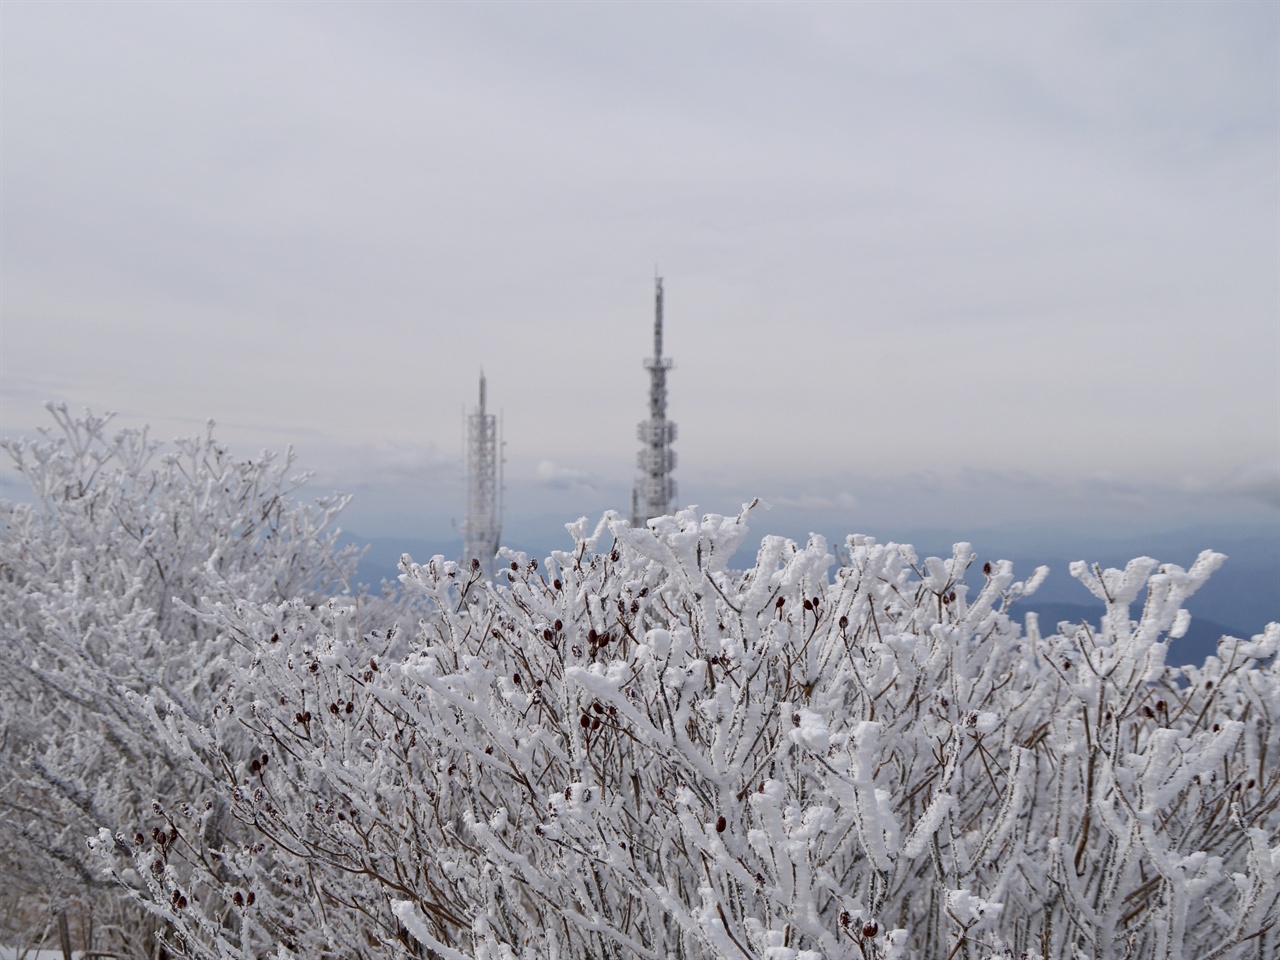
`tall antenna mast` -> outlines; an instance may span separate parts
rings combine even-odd
[[[637,436],[643,445],[637,457],[639,476],[633,489],[632,506],[632,527],[641,527],[650,519],[671,513],[677,485],[671,476],[677,459],[671,445],[676,437],[676,424],[666,418],[666,378],[673,361],[663,356],[663,318],[664,294],[662,277],[655,277],[655,291],[654,355],[643,363],[650,374],[649,419],[638,424]]]
[[[464,567],[470,568],[473,562],[478,564],[485,579],[492,579],[500,541],[501,511],[499,502],[501,462],[499,454],[499,422],[497,416],[486,411],[486,380],[482,370],[479,380],[479,404],[467,418],[466,450],[467,512],[464,527]]]

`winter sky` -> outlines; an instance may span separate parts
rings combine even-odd
[[[121,425],[149,424],[161,439],[196,432],[209,417],[236,453],[292,445],[319,485],[357,494],[346,525],[368,534],[448,539],[461,512],[461,418],[483,366],[506,426],[507,531],[528,541],[579,515],[629,506],[638,421],[645,417],[655,267],[666,279],[671,418],[678,422],[680,500],[725,513],[756,494],[773,503],[777,522],[877,533],[886,527],[1228,524],[1280,530],[1280,5],[1269,3],[417,4],[3,3],[1,433],[29,434],[46,422],[45,400],[118,411]]]

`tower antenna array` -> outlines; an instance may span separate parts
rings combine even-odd
[[[641,527],[650,519],[669,514],[676,495],[676,485],[672,475],[677,460],[671,445],[676,437],[676,424],[666,418],[667,374],[673,362],[663,356],[663,318],[664,294],[662,277],[655,277],[655,292],[654,354],[643,363],[650,374],[649,419],[638,424],[637,436],[643,445],[637,457],[639,473],[632,495],[632,526]]]
[[[502,461],[499,455],[499,418],[486,411],[486,380],[482,370],[479,380],[479,405],[466,417],[467,431],[465,456],[466,464],[467,512],[464,528],[464,566],[470,568],[473,561],[478,563],[485,579],[492,579],[496,555],[500,544],[501,514],[500,498]]]

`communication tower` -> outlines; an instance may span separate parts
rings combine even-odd
[[[638,424],[637,436],[643,445],[637,457],[639,475],[633,489],[632,504],[632,527],[642,527],[650,519],[671,513],[677,485],[671,476],[677,459],[671,445],[676,437],[676,424],[666,418],[667,374],[673,362],[663,356],[663,317],[664,295],[662,277],[656,277],[655,284],[654,354],[643,363],[650,374],[649,419]]]
[[[497,416],[486,411],[486,379],[481,371],[479,382],[479,404],[466,418],[466,466],[467,512],[463,530],[464,540],[463,566],[470,568],[472,561],[477,561],[485,579],[492,579],[500,541],[501,513],[501,491],[500,423]]]

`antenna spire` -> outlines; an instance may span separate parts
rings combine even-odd
[[[673,364],[671,360],[663,356],[663,334],[664,290],[662,277],[655,275],[654,355],[644,362],[650,373],[649,419],[638,424],[637,436],[643,445],[637,456],[639,476],[633,489],[632,506],[632,526],[641,527],[650,519],[669,514],[676,495],[676,484],[671,476],[677,459],[671,445],[676,437],[676,424],[666,418],[666,377]]]

